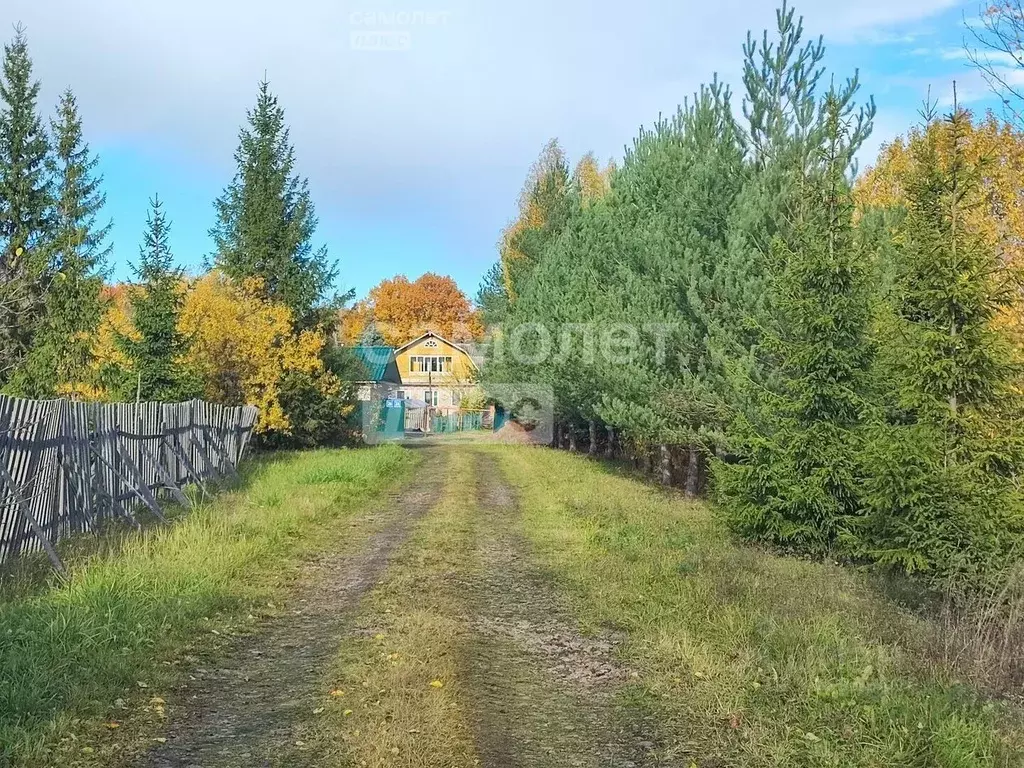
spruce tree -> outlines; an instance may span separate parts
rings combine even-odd
[[[175,266],[169,244],[170,225],[164,213],[161,202],[156,195],[151,201],[139,262],[132,267],[137,280],[131,296],[132,323],[138,338],[120,337],[119,344],[131,362],[138,394],[143,400],[177,401],[196,396],[198,389],[194,376],[183,367],[182,359],[188,348],[188,340],[178,329],[178,319],[183,301],[182,288],[183,270]],[[136,393],[123,392],[122,396]]]
[[[82,124],[74,94],[68,88],[60,98],[56,119],[50,122],[54,147],[48,165],[55,192],[54,226],[49,254],[53,276],[45,300],[45,315],[32,347],[10,386],[23,395],[40,398],[53,396],[73,385],[87,383],[92,346],[103,312],[101,296],[105,264],[111,249],[105,242],[112,224],[100,224],[97,220],[106,198],[101,190],[102,178],[96,174],[97,159],[83,138]]]
[[[911,142],[911,168],[906,182],[907,208],[896,233],[893,284],[878,321],[879,355],[874,374],[879,411],[864,452],[866,516],[854,532],[857,553],[910,572],[922,571],[942,580],[962,578],[975,584],[997,573],[1009,563],[1024,533],[1024,509],[1017,479],[1024,464],[1024,407],[1019,389],[1021,371],[1019,353],[993,321],[1005,307],[1016,301],[1020,274],[965,224],[965,214],[973,206],[986,204],[981,164],[969,162],[961,148],[971,116],[956,108],[941,124],[924,131]]]
[[[855,81],[840,91],[832,90],[824,101],[820,165],[794,181],[797,193],[786,238],[777,233],[772,242],[771,259],[780,269],[766,281],[772,306],[783,321],[762,329],[758,352],[765,367],[771,369],[771,388],[743,377],[733,385],[745,404],[733,425],[729,447],[733,460],[714,462],[717,495],[730,525],[743,536],[820,553],[834,547],[844,527],[859,511],[856,453],[870,351],[867,336],[869,300],[866,288],[866,260],[855,238],[849,173],[856,144],[849,141],[860,121],[852,118]]]
[[[268,298],[284,303],[291,308],[300,322],[307,323],[317,319],[315,311],[322,305],[336,275],[336,267],[329,259],[325,246],[315,249],[311,243],[317,223],[306,179],[296,175],[294,149],[290,142],[283,109],[265,81],[260,83],[256,106],[247,113],[247,125],[241,129],[235,157],[237,168],[234,178],[215,203],[217,223],[210,233],[216,244],[215,264],[233,279],[260,278]]]
[[[31,346],[43,313],[43,300],[48,284],[47,236],[52,226],[50,214],[52,202],[46,166],[48,143],[43,122],[37,110],[40,83],[32,79],[32,64],[23,27],[18,26],[13,41],[5,45],[0,82],[0,385],[7,380]]]

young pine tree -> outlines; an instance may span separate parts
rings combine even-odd
[[[234,280],[256,277],[262,280],[267,297],[290,307],[301,324],[313,323],[336,275],[336,267],[328,258],[326,247],[314,249],[311,243],[317,223],[307,181],[295,174],[295,158],[282,108],[264,80],[260,85],[256,106],[247,113],[247,125],[241,129],[238,149],[235,154],[237,169],[232,181],[215,203],[217,222],[210,233],[216,243],[215,264]]]
[[[833,548],[847,520],[859,512],[858,481],[855,458],[870,350],[866,334],[869,312],[865,260],[854,238],[849,172],[857,143],[851,143],[854,84],[839,92],[832,90],[824,100],[823,142],[817,167],[795,182],[798,192],[787,238],[775,235],[770,256],[780,269],[768,279],[771,303],[782,320],[775,326],[762,329],[761,358],[772,371],[772,388],[744,379],[734,385],[746,403],[733,426],[729,448],[734,460],[714,462],[716,491],[730,525],[743,536],[819,553]]]
[[[825,49],[820,39],[805,41],[802,21],[785,2],[777,13],[777,38],[769,43],[767,31],[759,42],[750,36],[744,48],[744,68],[747,166],[743,187],[731,212],[728,245],[714,274],[711,351],[719,367],[745,367],[744,375],[770,387],[771,364],[757,359],[763,332],[775,324],[779,315],[772,302],[771,282],[782,266],[775,261],[774,240],[790,241],[793,210],[802,204],[803,176],[818,164],[826,114],[821,103],[819,85],[824,72]],[[869,100],[860,119],[850,124],[849,145],[859,148],[870,131],[875,106]],[[726,390],[724,394],[732,412],[741,413],[744,406],[740,394]]]
[[[609,257],[629,264],[631,274],[627,279],[611,281],[607,290],[623,292],[623,321],[635,323],[639,331],[637,348],[629,363],[609,364],[602,416],[638,442],[667,446],[662,453],[664,479],[669,479],[668,446],[688,446],[687,491],[697,493],[703,447],[713,443],[719,420],[718,391],[708,355],[709,309],[716,304],[711,282],[725,249],[730,214],[744,177],[742,145],[730,105],[730,92],[717,81],[705,86],[670,120],[663,120],[637,139],[614,183],[618,216],[627,246]],[[659,329],[657,336],[643,330]]]
[[[134,384],[141,400],[178,401],[197,396],[199,388],[196,379],[184,366],[183,358],[188,348],[188,341],[178,328],[178,320],[183,301],[182,290],[183,271],[174,265],[168,241],[170,228],[158,196],[150,201],[151,209],[147,216],[147,226],[140,252],[140,260],[133,268],[137,280],[131,300],[132,323],[139,338],[120,337],[119,341],[123,352],[129,358],[135,381],[129,380],[129,385]],[[130,396],[136,392],[122,392],[122,396]]]
[[[5,45],[0,80],[0,386],[6,382],[31,346],[43,314],[43,303],[48,281],[47,238],[52,226],[50,215],[52,201],[46,167],[48,140],[37,107],[40,84],[32,79],[32,66],[24,30],[17,26],[14,40]]]
[[[484,326],[490,328],[502,323],[508,311],[508,297],[503,276],[502,267],[500,261],[493,264],[484,275],[475,298],[475,302],[480,311]]]
[[[970,161],[962,150],[971,115],[956,107],[949,116],[912,139],[906,186],[907,206],[897,234],[893,286],[878,324],[879,354],[874,376],[882,404],[864,453],[866,516],[854,531],[857,553],[908,572],[923,571],[941,580],[960,578],[975,583],[1001,571],[1022,543],[1024,516],[1017,478],[1022,467],[1022,406],[1019,353],[993,321],[1016,297],[1020,277],[967,221],[969,210],[985,201],[981,164]]]
[[[111,247],[105,244],[111,225],[96,222],[106,198],[101,190],[102,178],[94,173],[98,161],[83,138],[81,120],[74,94],[68,89],[61,97],[51,128],[54,147],[47,166],[55,184],[54,228],[50,245],[50,269],[54,272],[45,299],[45,315],[32,347],[12,381],[11,388],[26,396],[40,398],[51,397],[88,382],[93,343],[103,312],[101,296],[104,266]]]

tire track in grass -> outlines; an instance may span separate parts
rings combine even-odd
[[[467,693],[477,751],[482,765],[497,768],[560,768],[564,767],[629,768],[658,764],[650,727],[616,695],[632,674],[617,661],[615,650],[620,639],[610,632],[594,638],[581,635],[556,587],[531,556],[528,544],[517,529],[519,515],[515,497],[493,456],[476,451],[476,520],[474,566],[465,583],[473,631],[464,661]]]
[[[323,692],[318,687],[325,667],[331,662],[362,596],[378,581],[416,520],[429,511],[437,499],[443,473],[439,469],[442,459],[437,449],[424,449],[428,453],[415,475],[414,484],[391,493],[353,523],[371,531],[356,551],[330,554],[309,565],[293,599],[291,611],[271,622],[264,630],[239,642],[229,653],[208,667],[195,669],[183,695],[169,706],[172,720],[164,743],[152,751],[142,763],[150,768],[211,768],[215,766],[273,766],[272,756],[294,741],[295,727],[314,715]]]
[[[469,624],[463,584],[472,553],[475,510],[466,493],[474,484],[472,455],[462,449],[445,449],[446,461],[443,470],[444,492],[428,514],[418,521],[411,536],[396,555],[384,579],[367,595],[322,682],[324,714],[306,722],[292,748],[277,756],[273,765],[300,768],[333,768],[359,766],[370,768],[473,768],[481,764],[474,751],[460,670],[462,657],[468,642]]]

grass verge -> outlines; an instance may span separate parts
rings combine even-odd
[[[622,651],[641,676],[632,694],[663,723],[665,761],[694,766],[885,766],[959,768],[1020,765],[1024,759],[1024,726],[1019,709],[983,698],[927,652],[940,628],[906,613],[874,592],[859,573],[836,566],[781,557],[733,543],[705,504],[690,502],[612,472],[598,463],[556,451],[494,446],[475,449],[493,451],[521,497],[523,532],[532,540],[537,553],[570,594],[580,619],[594,626],[615,626],[629,636]]]
[[[100,733],[137,720],[157,722],[163,714],[159,689],[172,684],[184,652],[251,625],[283,593],[300,560],[343,536],[337,522],[402,477],[418,461],[414,453],[390,445],[372,450],[317,451],[273,456],[251,462],[239,489],[216,498],[173,525],[131,536],[115,555],[97,556],[75,565],[70,580],[47,591],[0,603],[0,763],[34,766],[69,765],[79,762],[106,764]]]
[[[469,632],[458,576],[472,553],[473,506],[464,495],[474,487],[472,456],[465,451],[448,449],[444,489],[438,505],[420,522],[392,562],[384,581],[364,599],[353,636],[342,645],[336,665],[324,683],[324,714],[308,724],[296,754],[282,760],[281,765],[364,766],[371,768],[397,768],[401,766],[440,766],[458,768],[477,765],[459,672]]]

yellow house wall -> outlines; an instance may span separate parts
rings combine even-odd
[[[440,339],[434,338],[426,338],[396,355],[396,361],[403,386],[432,384],[436,387],[464,385],[472,383],[476,375],[476,369],[468,355],[463,351]],[[411,372],[411,358],[415,356],[452,356],[452,372],[443,373]],[[436,346],[426,346],[431,341],[436,342]]]

